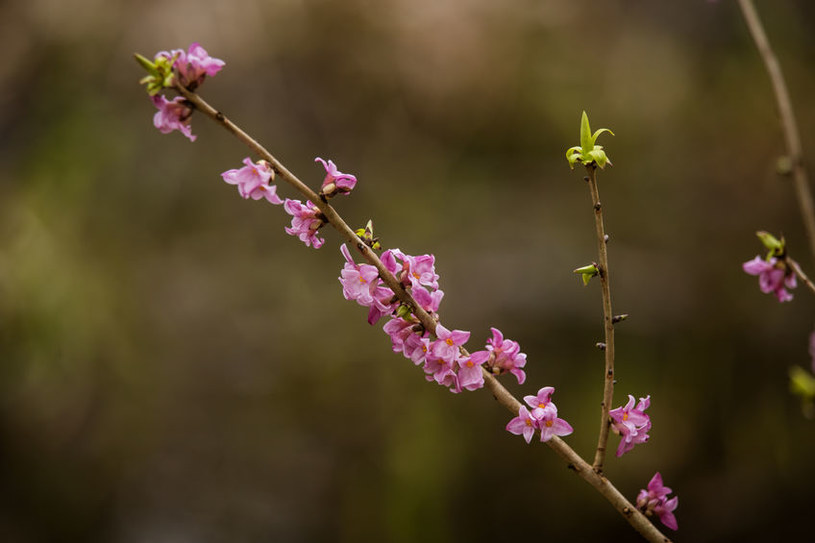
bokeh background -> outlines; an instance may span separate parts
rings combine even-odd
[[[587,109],[594,128],[611,127],[617,136],[601,138],[615,165],[599,175],[608,231],[615,311],[631,315],[618,329],[618,405],[629,395],[652,397],[652,441],[606,466],[609,476],[631,500],[657,470],[680,497],[678,541],[804,540],[815,536],[811,522],[815,429],[788,391],[788,367],[810,365],[807,339],[813,324],[813,297],[802,288],[788,305],[762,294],[740,264],[762,251],[754,232],[761,228],[786,236],[794,256],[814,272],[790,180],[777,176],[774,165],[784,149],[768,78],[734,2],[407,0],[184,1],[180,2],[13,0],[0,6],[0,438],[0,541],[18,543],[64,541],[158,542],[467,541],[639,541],[638,537],[608,504],[541,444],[528,445],[503,429],[510,416],[483,391],[455,396],[424,379],[422,371],[391,351],[387,336],[365,322],[365,310],[341,298],[339,235],[327,230],[325,247],[315,252],[282,232],[290,218],[278,207],[242,199],[218,174],[239,166],[248,151],[203,115],[193,116],[194,145],[177,133],[160,135],[132,56],[201,43],[227,67],[202,87],[202,95],[263,142],[296,175],[317,187],[325,174],[314,156],[329,158],[361,180],[352,197],[336,199],[338,210],[356,227],[371,218],[386,247],[436,255],[443,290],[442,319],[449,327],[473,331],[469,347],[478,348],[496,325],[529,355],[527,384],[504,383],[519,396],[552,384],[560,413],[576,428],[567,441],[586,457],[593,454],[602,381],[600,285],[582,286],[571,270],[596,258],[588,187],[564,160],[565,148],[577,144],[580,111]],[[785,71],[809,157],[815,120],[815,4],[799,1],[757,3]]]

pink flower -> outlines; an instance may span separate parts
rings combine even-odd
[[[317,235],[317,232],[322,225],[325,224],[320,211],[311,201],[307,201],[305,205],[301,202],[297,200],[286,199],[284,206],[285,211],[293,216],[291,227],[286,227],[285,230],[288,234],[299,237],[300,240],[304,242],[307,247],[312,246],[316,249],[321,247],[325,241]]]
[[[271,203],[276,204],[282,204],[283,200],[276,194],[277,186],[269,184],[273,174],[270,165],[265,161],[254,163],[248,157],[243,160],[245,166],[239,169],[232,169],[222,173],[222,177],[226,183],[236,185],[241,196],[246,199],[250,198],[257,200],[264,198]]]
[[[671,488],[664,486],[659,472],[657,472],[649,482],[646,489],[642,489],[638,495],[637,500],[637,508],[649,516],[656,514],[664,525],[673,530],[677,530],[678,526],[677,521],[673,512],[678,506],[678,496],[668,499],[666,496],[672,492]]]
[[[207,75],[214,76],[225,65],[224,61],[210,57],[204,48],[200,46],[196,41],[189,46],[187,53],[180,49],[174,50],[170,52],[163,51],[155,55],[170,58],[175,57],[174,67],[178,75],[179,83],[183,86],[193,90],[202,83]]]
[[[525,396],[525,400],[533,409],[531,413],[524,405],[519,410],[519,416],[511,420],[506,429],[517,436],[522,433],[528,444],[535,430],[540,430],[540,441],[545,442],[556,436],[566,436],[574,432],[570,424],[563,419],[557,417],[557,408],[551,401],[551,397],[554,391],[554,387],[545,387],[540,389],[536,396]]]
[[[564,420],[556,417],[556,409],[554,410],[544,411],[543,417],[539,419],[538,423],[541,433],[540,442],[545,442],[556,436],[565,436],[573,433],[573,428]]]
[[[484,387],[484,376],[481,366],[489,357],[488,351],[478,351],[465,358],[461,357],[458,361],[459,370],[458,371],[459,383],[462,388],[472,391]]]
[[[460,357],[460,347],[466,343],[470,336],[470,332],[466,331],[456,330],[450,331],[440,324],[436,326],[435,334],[438,339],[432,343],[432,349],[433,355],[451,363],[455,362]]]
[[[506,426],[506,430],[515,435],[523,435],[523,436],[527,443],[530,443],[535,431],[537,428],[537,419],[533,418],[528,410],[525,406],[520,406],[518,417],[513,418]]]
[[[759,284],[760,290],[764,293],[771,293],[775,294],[780,303],[792,300],[793,296],[786,289],[794,289],[797,285],[796,276],[783,262],[774,257],[770,257],[769,260],[761,259],[758,255],[754,259],[743,263],[743,269],[747,274],[759,276]]]
[[[327,173],[322,185],[322,191],[325,196],[330,198],[338,193],[347,194],[355,187],[357,180],[355,176],[339,172],[335,164],[329,159],[328,162],[318,157],[314,160],[322,163]]]
[[[519,384],[523,384],[525,380],[525,372],[520,369],[526,365],[526,355],[520,352],[520,347],[518,343],[514,341],[504,339],[501,331],[495,328],[491,328],[493,336],[487,343],[486,347],[493,355],[487,363],[487,365],[491,372],[498,375],[508,372],[516,376]]]
[[[366,264],[356,264],[352,258],[350,252],[344,243],[341,247],[341,251],[347,261],[342,271],[339,279],[343,287],[343,296],[348,300],[354,300],[361,305],[369,308],[374,302],[372,292],[375,288],[379,278],[378,270],[374,266]]]
[[[643,412],[650,406],[650,396],[641,399],[635,408],[635,401],[633,396],[629,394],[629,401],[625,406],[614,409],[609,412],[612,422],[612,429],[622,437],[615,456],[619,457],[633,449],[635,445],[645,443],[649,438],[647,432],[651,429],[651,424],[649,416]]]
[[[175,130],[179,130],[184,135],[191,141],[195,141],[196,136],[191,134],[191,129],[189,125],[189,121],[193,110],[187,106],[184,98],[180,96],[168,101],[163,95],[151,96],[152,103],[159,109],[153,119],[154,125],[161,133],[167,134]]]
[[[383,329],[386,333],[391,338],[392,346],[394,352],[404,353],[405,344],[408,339],[408,337],[414,334],[413,327],[416,324],[397,317],[391,319],[384,325]]]
[[[555,415],[557,411],[555,404],[551,402],[551,397],[554,392],[554,387],[544,387],[539,390],[536,396],[528,395],[523,398],[532,409],[532,414],[537,419],[542,419],[546,413],[553,411]]]

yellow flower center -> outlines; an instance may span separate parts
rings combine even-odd
[[[447,345],[452,346],[450,347],[454,346],[454,343],[452,339],[451,338],[447,338],[445,341]]]
[[[551,427],[553,425],[553,421],[551,420],[547,420],[545,423],[546,427]]]

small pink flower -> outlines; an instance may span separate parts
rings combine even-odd
[[[520,369],[526,365],[526,354],[520,352],[520,347],[517,342],[510,340],[505,340],[500,330],[495,328],[491,328],[493,336],[487,343],[486,347],[493,355],[487,365],[491,372],[499,375],[506,372],[512,373],[517,379],[519,384],[523,384],[526,377],[525,372]]]
[[[436,326],[435,334],[438,339],[432,343],[432,349],[433,355],[451,363],[455,362],[460,357],[460,347],[466,343],[470,336],[470,332],[466,331],[456,330],[450,331],[440,324]]]
[[[518,435],[522,432],[528,444],[535,429],[540,430],[541,434],[540,438],[542,442],[548,441],[555,436],[566,436],[574,432],[570,424],[563,419],[557,417],[557,408],[551,401],[551,397],[554,391],[554,387],[545,387],[540,389],[536,396],[525,396],[525,401],[534,409],[530,412],[525,405],[520,408],[519,417],[513,418],[507,426],[507,430],[514,434]]]
[[[656,514],[665,526],[673,530],[677,530],[678,526],[676,518],[673,512],[678,507],[678,496],[668,499],[666,496],[672,492],[671,488],[663,486],[661,475],[658,471],[649,482],[646,489],[642,489],[638,495],[637,500],[637,508],[649,516]]]
[[[520,406],[518,417],[513,418],[506,426],[506,430],[515,435],[523,435],[523,436],[527,443],[530,443],[533,435],[538,426],[538,421],[532,417],[526,406]]]
[[[261,161],[257,163],[252,162],[248,157],[243,160],[244,166],[238,169],[232,169],[222,173],[222,177],[226,183],[236,185],[241,196],[246,199],[250,198],[257,200],[264,198],[271,203],[276,204],[282,204],[283,200],[276,194],[277,187],[269,183],[272,177],[272,169],[266,161]]]
[[[154,125],[161,133],[167,134],[175,130],[178,130],[191,141],[195,141],[196,136],[191,133],[191,129],[189,125],[191,115],[193,110],[187,106],[184,98],[180,96],[168,101],[163,95],[157,95],[151,97],[152,102],[158,110],[153,119]]]
[[[326,171],[326,176],[323,182],[322,187],[323,194],[329,198],[335,195],[336,193],[347,194],[355,187],[357,180],[355,176],[339,172],[335,164],[330,159],[328,162],[318,157],[314,160],[322,163]]]
[[[203,82],[206,75],[213,76],[226,64],[222,60],[210,57],[204,48],[194,42],[189,47],[187,53],[180,49],[174,50],[170,52],[163,51],[155,55],[170,58],[176,57],[173,65],[178,76],[180,84],[192,90]]]
[[[285,230],[288,234],[298,237],[308,247],[312,246],[316,249],[322,246],[325,240],[317,235],[317,232],[324,223],[321,212],[311,201],[307,201],[305,205],[301,202],[296,200],[287,199],[284,204],[284,208],[288,214],[293,216],[291,227],[286,227]]]
[[[462,357],[458,361],[459,370],[458,371],[459,383],[461,387],[467,390],[476,390],[484,386],[484,376],[481,366],[489,357],[488,351],[477,351],[466,358]]]
[[[614,409],[609,412],[610,417],[612,420],[612,429],[622,437],[615,456],[619,457],[633,449],[635,445],[647,442],[649,438],[648,433],[651,427],[651,422],[649,416],[643,412],[650,406],[650,396],[641,399],[635,408],[635,400],[633,396],[629,394],[629,401],[625,406]]]
[[[539,390],[536,396],[529,395],[524,397],[525,402],[532,408],[532,414],[536,419],[541,419],[549,412],[553,412],[557,415],[557,409],[555,405],[551,400],[551,397],[554,392],[554,387],[544,387]]]
[[[544,410],[543,416],[538,421],[538,423],[541,433],[540,441],[545,442],[555,436],[565,436],[573,433],[573,429],[568,422],[563,419],[557,417],[557,412],[555,408],[554,410]]]
[[[343,296],[348,300],[353,300],[365,307],[370,307],[374,302],[372,292],[376,286],[379,276],[379,272],[374,266],[366,264],[356,264],[352,258],[350,252],[344,243],[341,247],[341,251],[346,259],[346,263],[341,273],[340,281],[343,287]]]
[[[757,256],[754,259],[743,263],[743,269],[746,273],[759,277],[759,284],[760,290],[764,293],[773,293],[781,303],[792,300],[793,296],[786,289],[794,289],[797,285],[796,275],[790,270],[786,266],[783,262],[774,257],[765,260]]]

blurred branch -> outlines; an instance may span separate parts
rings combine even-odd
[[[777,59],[769,43],[761,21],[751,0],[737,0],[750,33],[757,47],[771,81],[779,113],[796,194],[806,231],[809,240],[811,256],[815,261],[815,208],[809,184],[808,176],[803,159],[800,137],[791,101],[784,77]]]
[[[797,277],[815,294],[815,285],[808,277],[803,271],[798,263],[794,260],[788,256],[784,256],[784,261],[789,268],[791,268]]]

